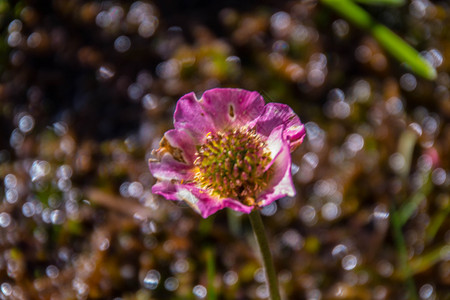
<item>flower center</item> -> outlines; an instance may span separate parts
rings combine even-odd
[[[235,198],[247,205],[255,205],[254,199],[258,193],[266,187],[269,181],[271,172],[264,170],[271,160],[270,153],[267,149],[266,144],[253,129],[244,128],[231,130],[208,135],[204,144],[200,146],[196,154],[197,158],[193,164],[199,169],[195,176],[195,181],[203,188],[209,190],[211,194],[224,198]]]

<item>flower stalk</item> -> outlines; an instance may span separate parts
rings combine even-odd
[[[258,210],[253,210],[249,215],[254,234],[258,243],[262,258],[264,270],[265,270],[266,280],[269,291],[270,299],[273,300],[281,300],[278,285],[278,281],[273,262],[269,246],[261,216]]]

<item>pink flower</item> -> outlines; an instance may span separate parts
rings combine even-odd
[[[157,180],[151,191],[170,200],[183,200],[205,218],[219,210],[226,207],[249,214],[253,209],[265,206],[282,197],[296,195],[291,175],[291,152],[302,143],[305,133],[304,125],[288,105],[277,103],[265,104],[260,93],[230,88],[217,88],[205,92],[199,101],[192,92],[184,96],[178,101],[174,115],[174,129],[167,131],[160,143],[160,148],[152,152],[157,158],[149,161],[150,171]]]

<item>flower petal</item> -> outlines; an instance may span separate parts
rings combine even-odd
[[[274,172],[268,186],[258,197],[257,202],[260,206],[264,206],[268,205],[274,201],[286,196],[295,196],[296,192],[292,179],[291,170],[291,163],[290,148],[289,144],[285,142],[276,158],[272,168]]]
[[[195,211],[205,218],[226,207],[245,213],[249,213],[252,211],[253,207],[245,205],[234,199],[229,198],[225,199],[221,199],[213,197],[204,190],[198,188],[194,185],[190,184],[180,184],[167,181],[162,181],[156,183],[152,188],[152,193],[162,196],[169,200],[176,200],[185,202]]]
[[[159,180],[165,181],[178,180],[176,181],[186,180],[190,180],[193,178],[192,167],[184,163],[178,161],[173,158],[171,154],[166,153],[162,156],[161,161],[156,161],[150,160],[149,163],[150,170],[153,176]]]
[[[204,218],[206,218],[212,214],[223,208],[223,203],[222,205],[221,200],[212,196],[204,190],[197,187],[191,184],[178,184],[177,187],[177,193],[178,199],[184,201],[192,208]]]
[[[161,195],[162,196],[169,200],[180,200],[177,198],[176,191],[176,185],[172,183],[169,181],[158,181],[157,183],[153,185],[151,190],[153,194]]]
[[[287,143],[283,136],[284,130],[285,130],[285,126],[283,124],[273,129],[266,141],[267,148],[270,152],[271,162],[265,167],[264,171],[267,171],[272,165],[275,161],[280,152],[283,148],[283,144]]]
[[[285,129],[283,133],[284,138],[289,141],[291,151],[295,150],[302,142],[305,135],[305,128],[298,117],[288,105],[277,103],[269,103],[264,107],[264,111],[261,116],[252,122],[252,126],[256,126],[257,132],[265,136],[269,136],[273,130],[281,124],[285,124]]]
[[[187,164],[192,165],[195,159],[196,148],[194,139],[191,135],[189,131],[184,129],[173,129],[166,132],[164,136],[171,146],[180,150],[183,157]]]
[[[221,130],[225,129],[231,125],[236,127],[245,125],[250,121],[258,117],[263,110],[264,104],[264,100],[260,94],[256,92],[252,92],[240,89],[228,88],[217,88],[206,91],[202,96],[200,102],[203,108],[211,117],[217,130]]]
[[[244,204],[235,199],[230,198],[226,198],[221,200],[223,204],[223,207],[227,207],[236,211],[238,211],[249,214],[254,208],[251,206],[244,205]]]
[[[174,125],[175,129],[184,129],[190,132],[192,137],[195,139],[196,144],[200,144],[208,133],[216,131],[213,122],[210,117],[208,113],[204,111],[200,103],[196,98],[194,93],[190,93],[185,95],[178,101],[174,115]]]

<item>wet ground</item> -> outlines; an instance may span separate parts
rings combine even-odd
[[[445,1],[412,0],[399,7],[362,6],[377,20],[393,30],[417,50],[438,70],[436,81],[421,79],[381,48],[375,39],[316,1],[159,1],[149,2],[56,0],[43,2],[31,1],[0,1],[0,179],[0,299],[265,299],[268,293],[247,216],[224,210],[205,221],[184,204],[166,201],[149,193],[154,180],[148,170],[147,161],[165,131],[172,127],[172,115],[179,96],[192,91],[198,94],[213,87],[236,87],[259,91],[267,100],[290,104],[306,125],[307,139],[293,154],[293,173],[298,196],[280,200],[262,210],[284,299],[450,299],[450,75],[450,4]]]

